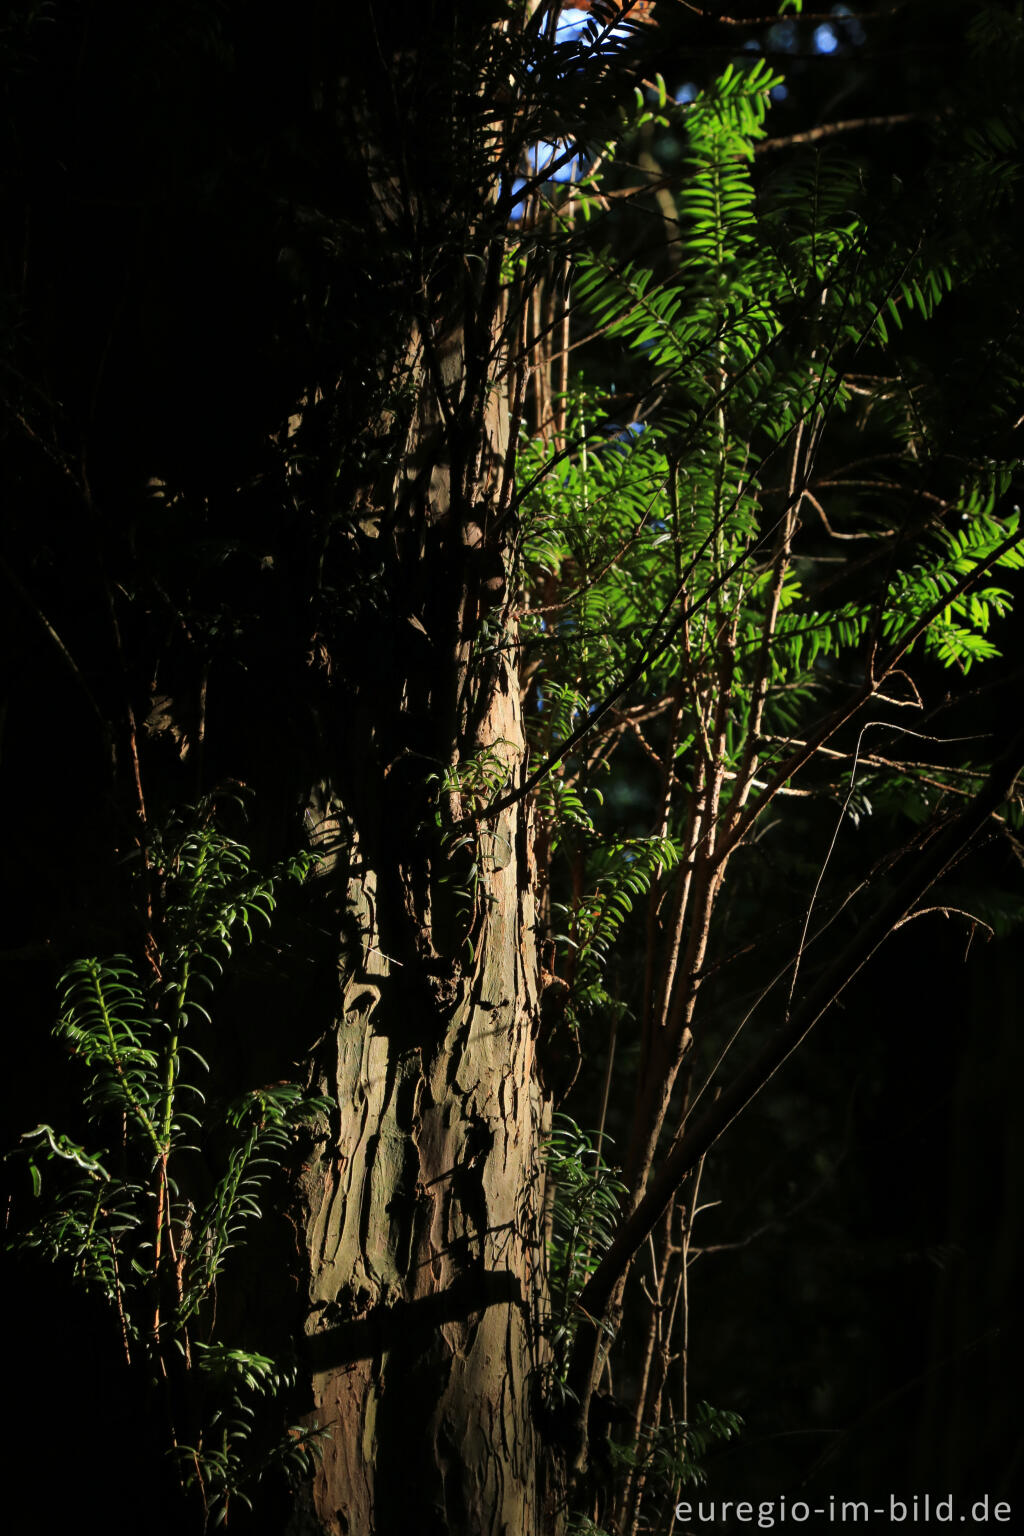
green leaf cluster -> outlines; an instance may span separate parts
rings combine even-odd
[[[573,300],[616,365],[634,413],[626,426],[609,418],[615,402],[580,379],[568,400],[569,441],[554,452],[539,438],[524,438],[518,453],[525,490],[522,557],[530,598],[522,634],[534,684],[526,721],[535,758],[552,755],[591,716],[632,732],[654,764],[666,736],[663,723],[643,730],[642,706],[674,699],[680,723],[667,749],[684,788],[718,752],[725,770],[720,809],[750,793],[749,764],[774,755],[773,741],[800,736],[854,683],[880,645],[919,651],[961,674],[1000,652],[994,629],[1010,610],[1011,589],[987,579],[990,569],[1020,570],[1014,460],[951,451],[935,381],[919,376],[892,340],[901,327],[929,327],[949,295],[979,282],[977,266],[954,231],[907,231],[897,221],[898,199],[878,199],[859,162],[813,154],[769,177],[753,162],[777,76],[760,60],[749,68],[731,67],[685,110],[661,98],[650,108],[686,136],[686,159],[668,270],[620,255],[591,237],[576,262]],[[539,805],[556,847],[567,823],[585,831],[596,774],[611,755],[592,746],[564,757],[557,771],[563,788],[541,785]],[[590,892],[558,914],[559,931],[592,945],[601,927]],[[849,563],[852,548],[861,576],[836,582],[829,566]],[[722,742],[711,744],[722,699]],[[563,816],[558,795],[570,795],[570,817]]]
[[[215,1034],[210,998],[238,941],[252,943],[257,920],[268,926],[283,882],[305,880],[316,861],[303,853],[263,877],[254,873],[249,849],[220,829],[213,797],[174,817],[151,838],[144,857],[159,916],[147,950],[146,971],[128,955],[77,960],[64,972],[55,1035],[73,1057],[82,1082],[89,1148],[45,1123],[24,1134],[16,1157],[25,1162],[39,1206],[14,1244],[70,1271],[75,1280],[101,1296],[118,1318],[126,1361],[166,1395],[184,1483],[200,1492],[206,1517],[218,1523],[271,1463],[305,1467],[317,1433],[295,1429],[253,1461],[249,1439],[257,1401],[282,1394],[294,1376],[261,1353],[229,1346],[218,1335],[216,1296],[230,1253],[241,1247],[264,1212],[267,1190],[303,1126],[309,1134],[332,1108],[331,1101],[289,1081],[260,1086],[224,1103],[206,1099],[207,1058],[197,1047]]]
[[[618,1219],[625,1187],[615,1171],[607,1165],[591,1134],[581,1129],[570,1116],[556,1111],[544,1150],[550,1218],[547,1256],[550,1310],[543,1327],[553,1355],[548,1375],[549,1392],[560,1399],[567,1391],[564,1376],[567,1355],[578,1321],[574,1302],[608,1246]]]

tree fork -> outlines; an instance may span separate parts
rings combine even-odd
[[[947,870],[965,851],[1012,792],[1015,781],[1024,768],[1024,729],[1018,731],[994,763],[985,784],[957,817],[936,829],[899,885],[867,921],[790,1016],[752,1061],[693,1124],[686,1127],[649,1183],[645,1195],[620,1227],[577,1301],[581,1316],[570,1367],[569,1383],[581,1406],[575,1441],[577,1477],[584,1466],[586,1412],[608,1340],[603,1323],[632,1261],[682,1183],[722,1134],[759,1093],[885,941]]]

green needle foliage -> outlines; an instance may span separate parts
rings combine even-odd
[[[962,675],[999,652],[990,630],[1009,610],[1012,595],[989,575],[1024,566],[1018,509],[1010,500],[1017,461],[955,451],[929,420],[939,407],[908,375],[890,335],[905,324],[928,325],[948,293],[985,280],[953,232],[900,232],[894,205],[870,211],[862,167],[816,156],[774,181],[754,180],[754,156],[778,76],[761,60],[745,71],[731,67],[694,103],[679,107],[661,90],[646,115],[686,137],[687,161],[668,276],[592,244],[577,257],[574,299],[599,338],[617,343],[620,375],[641,399],[631,431],[608,427],[608,404],[581,377],[568,402],[569,449],[553,454],[542,436],[526,437],[518,453],[526,486],[522,556],[533,605],[522,622],[535,685],[531,725],[536,751],[550,756],[595,716],[580,749],[563,757],[559,786],[540,790],[553,847],[594,824],[579,794],[609,762],[615,730],[643,738],[645,722],[677,716],[670,756],[691,792],[696,764],[723,775],[715,815],[723,822],[757,797],[754,771],[778,751],[769,744],[806,734],[866,670],[921,652]],[[600,929],[593,893],[562,915],[565,943],[593,945]],[[669,869],[681,856],[681,828],[670,815],[667,832],[649,846],[655,864]],[[594,835],[604,867],[625,859],[640,878],[639,850]],[[838,583],[829,568],[851,548],[861,576]],[[596,222],[602,187],[593,181],[576,194]]]
[[[551,1146],[553,1379],[569,1399],[622,1330],[611,1373],[634,1396],[630,1434],[613,1442],[620,1490],[608,1529],[636,1532],[701,1472],[710,1445],[739,1429],[730,1413],[687,1414],[686,1351],[661,1337],[667,1308],[684,1329],[694,1186],[682,1187],[652,1233],[642,1286],[621,1255],[617,1273],[590,1281],[621,1224],[613,1209],[634,1210],[694,1100],[729,1077],[721,1067],[750,1019],[738,1060],[790,1013],[837,942],[882,894],[900,850],[976,792],[987,774],[986,747],[958,746],[932,725],[934,696],[1000,654],[996,626],[1008,615],[1024,558],[1018,461],[1007,427],[1020,399],[1004,348],[973,392],[970,424],[951,423],[949,382],[921,363],[951,304],[979,303],[1010,256],[997,217],[991,244],[964,241],[950,205],[973,198],[978,217],[998,206],[1007,130],[952,142],[932,167],[924,218],[907,220],[902,190],[861,161],[809,152],[775,172],[757,158],[779,76],[762,60],[730,67],[692,103],[674,103],[660,80],[640,91],[622,138],[603,147],[601,169],[549,195],[552,227],[574,241],[570,306],[583,364],[559,401],[565,428],[523,429],[517,462],[522,494],[522,635],[532,762],[550,765],[536,786],[536,813],[551,886],[547,932],[587,1057],[614,1018],[620,1044],[612,1115],[624,1168],[613,1180],[588,1141],[559,1120]],[[664,246],[623,260],[606,195],[617,188],[616,152],[646,125],[685,145]],[[852,845],[835,841],[875,807],[889,818],[890,850],[868,877]],[[784,885],[770,951],[755,857]],[[837,825],[832,844],[805,853],[808,826]],[[1015,800],[998,820],[1012,844],[1021,809]]]
[[[551,1187],[551,1213],[548,1255],[553,1318],[548,1333],[558,1347],[574,1328],[573,1303],[609,1242],[625,1187],[614,1170],[609,1167],[590,1136],[565,1114],[556,1113],[545,1151],[545,1163]]]
[[[249,1504],[251,1487],[275,1463],[301,1472],[317,1449],[319,1431],[296,1426],[268,1444],[255,1428],[260,1405],[281,1397],[294,1385],[295,1369],[219,1338],[216,1290],[233,1251],[242,1248],[300,1131],[308,1135],[333,1105],[289,1081],[255,1088],[228,1102],[208,1101],[203,1089],[211,1069],[202,1051],[214,1037],[213,995],[238,942],[252,943],[257,926],[269,927],[281,886],[307,879],[317,860],[305,852],[263,877],[253,872],[249,849],[219,829],[214,796],[162,827],[147,846],[145,875],[156,915],[143,969],[127,955],[76,960],[62,978],[56,1037],[67,1047],[82,1082],[88,1149],[46,1123],[23,1135],[20,1148],[42,1209],[16,1242],[70,1272],[76,1282],[101,1295],[119,1321],[125,1360],[162,1395],[182,1483],[199,1494],[207,1523],[226,1520],[233,1501]]]
[[[223,765],[270,786],[267,827],[324,790],[319,836],[339,876],[373,890],[372,1002],[327,1027],[377,1034],[395,1092],[373,1136],[300,1082],[261,1083],[244,1060],[226,1088],[220,1022],[239,953],[273,922],[282,889],[310,876],[311,854],[261,874],[208,798],[146,833],[124,953],[76,960],[62,976],[56,1034],[82,1092],[80,1122],[36,1125],[17,1152],[35,1201],[16,1244],[54,1264],[107,1306],[128,1364],[159,1401],[178,1469],[203,1523],[226,1521],[270,1467],[308,1474],[321,1430],[287,1425],[298,1369],[232,1330],[231,1287],[261,1219],[281,1210],[301,1146],[328,1139],[378,1223],[371,1159],[418,1140],[422,1095],[406,1118],[404,1090],[444,1034],[452,1002],[507,968],[512,1012],[536,1006],[537,1077],[496,1100],[532,1104],[529,1136],[544,1136],[546,1290],[530,1258],[542,1434],[584,1530],[649,1530],[739,1425],[731,1410],[690,1409],[687,1269],[710,1130],[685,1169],[676,1164],[737,1085],[737,1116],[779,1067],[765,1049],[807,1010],[817,1020],[869,956],[856,948],[922,848],[935,847],[1003,750],[977,731],[975,674],[996,659],[1022,569],[1019,182],[1024,37],[1018,8],[986,3],[955,37],[967,42],[953,105],[920,121],[920,184],[894,178],[879,153],[771,145],[781,74],[728,29],[700,59],[695,100],[676,100],[656,70],[657,32],[599,11],[567,42],[554,7],[501,0],[482,9],[371,5],[336,20],[320,5],[296,21],[294,58],[241,6],[195,7],[183,36],[169,7],[143,8],[130,67],[70,8],[28,4],[0,41],[12,59],[15,204],[6,280],[11,529],[2,553],[27,691],[48,699],[59,671],[115,814],[76,857],[97,867],[150,803],[172,803]],[[501,1150],[497,1121],[459,1170],[408,1180],[410,1200],[459,1201]],[[558,1091],[593,1092],[605,1043],[604,1101],[620,1168],[567,1115]],[[58,737],[28,730],[32,758],[14,756],[32,796],[66,789]],[[976,896],[967,873],[935,901],[1008,929],[1022,914],[1015,895]],[[588,1400],[611,1380],[621,1411],[596,1493]],[[345,1279],[339,1307],[433,1295],[426,1265],[371,1301]],[[459,1072],[431,1072],[446,1130],[469,1124]],[[734,24],[715,7],[663,5],[682,37]],[[492,878],[513,861],[524,902],[491,924]],[[498,679],[510,695],[517,742],[483,735]],[[1020,804],[1011,796],[984,825],[1019,857]],[[362,946],[332,912],[322,929],[353,980]],[[439,1287],[467,1261],[452,1245],[428,1267]],[[665,1170],[678,1181],[644,1226]],[[368,1406],[353,1444],[377,1443]],[[493,1447],[503,1477],[520,1453]],[[488,953],[497,931],[518,955]]]

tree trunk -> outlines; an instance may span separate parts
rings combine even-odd
[[[499,617],[503,567],[489,528],[508,450],[508,410],[497,394],[483,410],[483,441],[475,472],[457,483],[452,423],[439,408],[439,391],[462,413],[472,410],[462,325],[455,324],[437,344],[417,334],[408,361],[417,401],[391,503],[363,521],[385,546],[387,615],[356,669],[334,782],[314,795],[306,818],[326,852],[325,877],[343,890],[338,1015],[320,1061],[318,1086],[338,1103],[330,1137],[302,1174],[297,1221],[309,1295],[305,1331],[314,1400],[310,1420],[328,1431],[316,1480],[299,1501],[292,1529],[338,1535],[406,1531],[521,1536],[558,1529],[535,1418],[541,1345],[536,1329],[543,1283],[539,1146],[546,1111],[534,1069],[538,974],[529,819],[521,801],[489,821],[474,822],[472,812],[519,777],[525,754],[514,624]],[[480,644],[485,613],[489,647]]]
[[[309,1288],[307,1339],[313,1369],[314,1419],[330,1432],[313,1492],[317,1530],[341,1533],[399,1530],[411,1518],[425,1532],[536,1532],[540,1527],[539,1451],[530,1404],[538,1346],[533,1324],[540,1275],[538,1135],[543,1111],[532,1072],[535,977],[529,856],[518,806],[478,842],[480,912],[474,956],[432,952],[429,920],[414,892],[437,874],[406,859],[402,872],[408,926],[422,922],[418,938],[398,948],[385,917],[395,874],[374,866],[368,838],[351,824],[346,878],[346,935],[359,940],[342,965],[340,1011],[321,1085],[339,1105],[332,1139],[302,1178],[302,1219]],[[521,727],[513,671],[507,668],[485,719],[485,736],[516,743]]]
[[[483,853],[481,883],[488,909],[475,962],[417,971],[387,954],[378,918],[381,880],[370,867],[348,876],[347,916],[361,936],[363,953],[344,973],[341,1010],[323,1082],[339,1105],[336,1133],[302,1183],[304,1242],[309,1268],[308,1348],[313,1367],[314,1419],[330,1432],[313,1492],[316,1529],[341,1534],[406,1529],[410,1518],[424,1532],[538,1532],[543,1527],[532,1400],[538,1345],[533,1323],[539,1278],[537,1149],[541,1107],[533,1082],[531,897],[524,843],[510,811],[501,854]]]
[[[395,2],[343,13],[315,2],[289,18],[289,39],[234,12],[202,14],[177,55],[177,18],[148,13],[117,42],[64,21],[42,77],[67,114],[54,164],[70,160],[67,225],[32,214],[17,240],[32,248],[25,334],[37,342],[48,430],[26,425],[27,456],[44,441],[71,504],[66,583],[47,594],[48,630],[98,718],[118,722],[113,849],[142,845],[148,817],[232,780],[254,788],[253,842],[266,854],[294,848],[298,806],[324,859],[314,893],[320,926],[336,933],[337,989],[332,1021],[316,1047],[293,968],[292,1027],[258,1038],[263,997],[215,1071],[250,1088],[273,1056],[275,1074],[304,1070],[337,1107],[293,1187],[284,1262],[274,1220],[264,1223],[267,1261],[226,1282],[216,1307],[259,1349],[287,1339],[281,1312],[289,1277],[299,1282],[303,1410],[324,1432],[322,1463],[287,1517],[292,1532],[534,1535],[558,1530],[557,1493],[537,1423],[543,1278],[541,1140],[547,1109],[533,1060],[538,1011],[533,866],[525,800],[486,820],[475,813],[519,783],[526,767],[516,634],[501,525],[511,491],[509,387],[497,331],[507,216],[494,210],[497,147],[494,41],[517,23],[514,7]],[[124,185],[118,179],[123,122],[144,118]],[[161,583],[132,575],[138,538]],[[75,160],[76,111],[94,135]],[[24,517],[25,570],[34,570],[34,531]],[[114,923],[74,943],[104,949]]]

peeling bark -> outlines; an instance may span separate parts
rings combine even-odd
[[[361,962],[346,979],[327,1087],[340,1106],[334,1143],[306,1174],[302,1188],[309,1261],[308,1348],[313,1367],[314,1418],[331,1432],[314,1490],[318,1529],[333,1533],[387,1531],[412,1515],[424,1531],[534,1532],[542,1529],[538,1468],[541,1451],[533,1425],[531,1373],[538,1362],[533,1316],[539,1274],[537,1149],[542,1109],[533,1074],[532,896],[510,824],[511,858],[485,876],[489,909],[476,964],[457,969],[418,998],[379,942],[373,874],[350,879],[348,903],[364,941]]]
[[[508,402],[491,396],[475,475],[459,474],[438,392],[465,387],[462,329],[453,325],[441,347],[416,338],[408,362],[423,384],[393,500],[376,517],[406,621],[386,660],[368,652],[349,711],[336,785],[312,798],[306,818],[325,853],[324,880],[343,890],[337,1017],[314,1077],[338,1107],[329,1135],[301,1176],[297,1217],[308,1298],[304,1332],[314,1400],[308,1419],[327,1431],[320,1470],[298,1501],[290,1530],[344,1536],[403,1531],[531,1536],[558,1530],[555,1483],[535,1419],[542,1344],[536,1328],[543,1288],[541,1136],[547,1110],[534,1062],[538,1014],[534,872],[526,807],[518,802],[484,825],[471,820],[475,764],[516,783],[525,754],[515,633],[510,621],[482,656],[476,642],[494,568],[478,559],[508,446]]]

